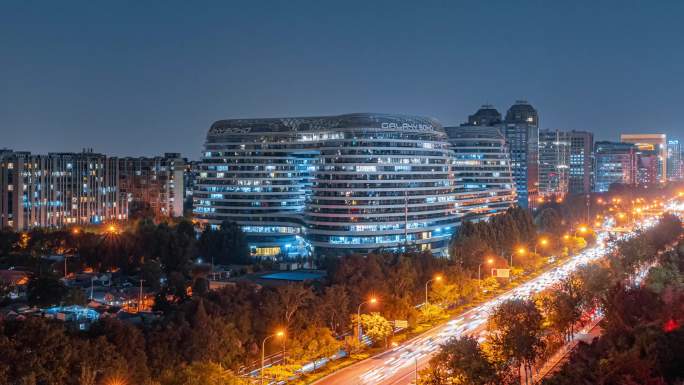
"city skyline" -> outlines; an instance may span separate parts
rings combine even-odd
[[[86,4],[3,4],[0,19],[6,58],[0,66],[0,80],[5,91],[0,97],[0,123],[4,140],[0,146],[40,153],[79,150],[84,147],[116,156],[142,155],[173,151],[198,160],[206,128],[217,119],[324,115],[372,111],[433,117],[446,126],[462,124],[481,104],[492,104],[502,112],[519,99],[527,99],[540,112],[540,129],[591,130],[597,140],[618,140],[621,133],[662,132],[673,138],[682,137],[677,99],[684,87],[679,75],[684,54],[670,48],[681,40],[675,26],[682,4],[664,3],[648,7],[640,4],[558,5],[520,4],[503,12],[490,12],[496,5],[433,4],[416,10],[396,3],[325,5],[311,3],[280,6],[218,4],[199,10],[179,3],[165,9],[148,5],[120,5],[106,9]],[[510,33],[509,20],[531,20],[515,23],[515,33]],[[568,28],[581,20],[582,28]],[[349,28],[328,28],[343,23]]]

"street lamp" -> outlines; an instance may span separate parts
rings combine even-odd
[[[376,304],[378,300],[377,299],[376,297],[372,297],[367,301],[362,302],[358,305],[357,312],[357,320],[358,324],[357,327],[358,337],[359,343],[361,340],[361,321],[360,317],[361,311],[361,307],[365,304]]]
[[[118,229],[117,228],[114,224],[112,224],[108,226],[106,230],[109,234],[116,234],[118,233]]]
[[[534,254],[537,254],[537,243],[538,243],[545,247],[548,243],[548,239],[544,238],[538,241],[540,242],[535,243],[534,252]]]
[[[262,350],[261,365],[260,376],[261,384],[263,385],[264,381],[265,356],[265,344],[267,340],[274,337],[281,338],[285,336],[285,331],[283,330],[279,330],[274,334],[270,335],[264,338],[262,342]]]
[[[517,250],[517,253],[522,256],[522,254],[523,256],[526,252],[525,248],[521,247],[520,246]],[[513,266],[513,262],[512,264],[513,258],[514,253],[511,253],[510,257],[510,261],[509,265],[512,269]]]
[[[481,287],[481,267],[483,263],[480,263],[478,266],[478,286]],[[487,264],[491,264],[493,263],[493,259],[491,258],[489,258],[486,262]]]
[[[443,276],[438,274],[433,278],[429,280],[425,283],[425,303],[427,306],[428,302],[428,286],[430,282],[435,281],[440,282],[443,278]]]

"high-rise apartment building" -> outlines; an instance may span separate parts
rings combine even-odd
[[[622,184],[631,185],[636,184],[637,172],[637,149],[633,144],[603,141],[595,142],[595,192],[607,192],[612,184]]]
[[[383,114],[350,114],[349,115],[293,118],[223,120],[215,122],[209,130],[193,196],[195,217],[205,224],[215,226],[226,220],[237,222],[245,232],[253,255],[265,257],[294,257],[307,254],[310,250],[319,255],[336,255],[377,250],[400,250],[407,246],[446,256],[448,243],[459,220],[455,194],[456,182],[452,168],[453,154],[443,127],[437,122],[429,118]]]
[[[516,103],[507,111],[504,123],[504,132],[511,154],[512,167],[518,196],[518,204],[522,207],[534,207],[538,193],[539,172],[538,168],[539,156],[539,117],[537,111],[526,101],[516,101]]]
[[[659,182],[664,183],[667,179],[667,160],[668,156],[667,145],[667,139],[665,134],[621,134],[620,139],[621,142],[634,144],[638,149],[640,154],[638,166],[640,170],[637,182],[641,184],[653,184]],[[653,174],[655,169],[655,176]]]
[[[177,153],[167,153],[163,156],[151,157],[131,157],[119,158],[119,190],[126,200],[129,208],[147,206],[156,217],[175,217],[183,215],[184,185],[185,160]]]
[[[483,125],[475,125],[467,124],[455,127],[445,127],[454,155],[454,173],[456,180],[456,199],[459,216],[474,220],[483,219],[501,212],[516,204],[515,184],[513,179],[510,162],[510,154],[506,145],[505,139],[495,121],[477,122]]]
[[[670,139],[667,143],[667,176],[668,180],[673,181],[681,181],[683,176],[682,171],[682,150],[678,139]]]
[[[588,194],[593,190],[594,178],[594,140],[593,133],[585,131],[577,131],[573,130],[566,133],[570,144],[569,156],[568,189],[569,194]]]
[[[25,230],[35,227],[60,227],[70,225],[96,224],[109,221],[126,219],[128,208],[118,189],[119,169],[117,159],[89,151],[79,153],[50,153],[46,155],[33,155],[27,152],[13,152],[5,151],[0,157],[0,224],[18,230]]]
[[[563,198],[568,193],[569,183],[569,163],[571,142],[568,133],[564,131],[546,129],[539,131],[539,192],[540,198],[544,199],[548,198],[553,199]]]

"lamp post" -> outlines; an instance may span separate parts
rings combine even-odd
[[[542,238],[542,239],[535,243],[534,252],[535,256],[537,253],[537,244],[540,243],[542,247],[543,246],[546,246],[548,244],[548,240],[546,238]]]
[[[64,279],[66,280],[68,275],[67,270],[67,258],[71,257],[67,255],[64,255]]]
[[[433,278],[428,280],[425,284],[425,304],[427,305],[429,301],[428,300],[428,286],[430,282],[435,281],[439,282],[443,279],[442,275],[437,275]]]
[[[373,304],[377,303],[377,299],[376,297],[372,297],[367,301],[365,301],[359,304],[357,310],[357,320],[358,324],[357,327],[358,337],[359,343],[361,340],[361,319],[360,321],[361,307],[365,304]]]
[[[481,287],[481,267],[483,264],[484,263],[480,263],[478,266],[478,286]],[[486,263],[491,264],[493,263],[493,259],[489,258],[486,262]]]
[[[274,334],[268,336],[263,339],[262,344],[262,355],[261,360],[260,381],[262,385],[263,385],[264,381],[265,356],[265,344],[267,340],[274,337],[281,338],[286,334],[283,330],[279,330]]]

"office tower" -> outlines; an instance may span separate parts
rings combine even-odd
[[[224,220],[237,222],[246,233],[252,254],[263,257],[295,257],[309,254],[310,247],[316,255],[336,255],[377,250],[398,251],[408,246],[422,250],[430,250],[437,255],[446,255],[448,243],[459,220],[455,205],[455,180],[451,167],[453,158],[443,126],[430,118],[380,114],[348,114],[350,115],[294,118],[224,120],[215,122],[208,132],[193,199],[195,216],[202,223],[216,227]]]
[[[677,181],[682,180],[682,163],[681,148],[680,143],[678,139],[669,139],[667,147],[667,176],[668,180],[673,181]]]
[[[570,139],[568,133],[563,131],[546,129],[539,131],[539,200],[554,199],[563,199],[568,192],[569,178]]]
[[[612,184],[620,184],[631,185],[636,184],[637,159],[636,155],[637,149],[633,144],[603,141],[595,142],[595,192],[607,192]]]
[[[183,197],[185,160],[177,153],[167,153],[163,156],[151,157],[131,157],[119,158],[119,190],[126,200],[130,210],[149,210],[156,218],[183,216]]]
[[[118,190],[119,169],[117,159],[85,150],[81,153],[50,153],[46,155],[33,155],[27,152],[5,152],[0,158],[0,215],[1,225],[10,227],[18,231],[38,227],[60,227],[70,225],[96,224],[114,220],[122,220],[127,218],[127,207]]]
[[[497,121],[477,122],[484,125],[464,125],[456,127],[445,127],[452,148],[454,152],[454,172],[456,179],[456,197],[459,216],[474,220],[483,219],[501,212],[516,204],[515,186],[510,165],[510,155],[500,128],[488,124],[497,124]],[[469,118],[469,124],[474,123]]]
[[[566,133],[570,143],[569,160],[569,169],[568,192],[571,194],[588,194],[593,190],[594,176],[594,141],[592,132],[574,130]]]
[[[482,105],[480,109],[474,114],[469,116],[467,125],[472,126],[492,126],[490,127],[500,126],[502,123],[502,117],[500,113],[491,105],[485,104],[487,105]]]
[[[539,132],[539,119],[537,111],[526,101],[518,101],[507,111],[504,123],[504,132],[511,154],[511,161],[518,197],[518,204],[522,207],[535,207],[538,193],[538,182],[539,174],[538,170]]]
[[[621,142],[630,143],[635,144],[641,154],[639,158],[644,159],[639,162],[640,174],[638,183],[643,184],[653,184],[659,182],[665,182],[667,178],[667,140],[665,134],[621,134],[620,138]],[[655,167],[655,175],[652,174]]]

